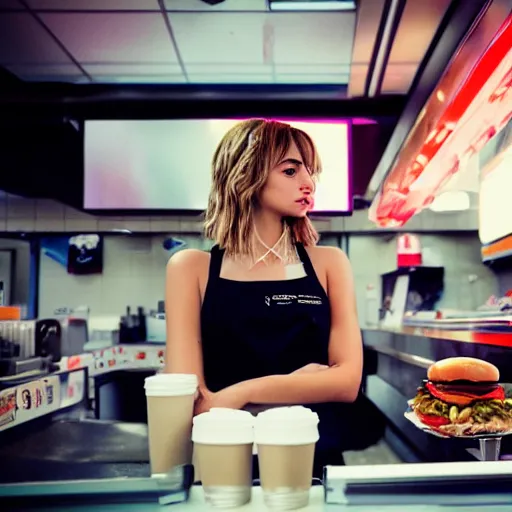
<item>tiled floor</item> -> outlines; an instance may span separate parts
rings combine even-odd
[[[383,440],[377,444],[363,451],[352,451],[344,452],[345,463],[348,465],[360,465],[383,464],[398,464],[403,462],[389,447]]]

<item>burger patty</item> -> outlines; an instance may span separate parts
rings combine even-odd
[[[464,407],[449,404],[433,396],[424,388],[420,388],[415,398],[414,397],[412,408],[422,414],[443,417],[450,420],[451,423],[460,424],[469,422],[482,424],[497,420],[512,424],[512,399],[498,400],[494,399],[490,400],[479,400],[476,398],[474,402]]]
[[[448,383],[437,382],[433,383],[439,391],[443,392],[447,392],[465,394],[469,394],[477,396],[480,395],[485,395],[492,392],[501,387],[499,383],[467,383],[464,381],[456,381]]]

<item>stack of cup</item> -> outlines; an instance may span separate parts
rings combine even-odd
[[[257,445],[261,485],[266,505],[270,508],[277,510],[290,510],[308,506],[310,490],[312,482],[315,445],[319,438],[318,425],[319,420],[317,414],[302,406],[294,406],[270,409],[257,415],[255,423],[255,441]]]
[[[255,418],[249,413],[244,411],[220,408],[212,408],[209,412],[203,413],[195,417],[193,421],[192,439],[194,444],[195,461],[199,469],[206,502],[214,507],[227,508],[240,506],[249,502],[251,498],[252,480],[252,452],[254,437],[253,423]]]
[[[192,452],[191,434],[195,396],[198,384],[197,376],[192,374],[157,374],[145,379],[145,389],[147,402],[148,422],[148,432],[151,472],[152,476],[168,475],[173,468],[187,464],[191,464]]]

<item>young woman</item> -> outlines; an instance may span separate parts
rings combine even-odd
[[[220,143],[213,157],[213,180],[205,222],[205,235],[217,243],[210,253],[190,249],[177,252],[167,265],[166,298],[167,340],[166,371],[198,374],[201,394],[196,403],[196,413],[207,411],[212,407],[240,408],[286,404],[304,404],[319,414],[320,440],[316,448],[315,474],[319,474],[324,464],[343,464],[344,424],[357,421],[345,404],[355,400],[359,392],[362,373],[362,343],[357,317],[352,272],[346,255],[337,247],[316,247],[317,234],[307,215],[313,204],[316,181],[320,171],[320,161],[313,142],[305,132],[279,122],[255,119],[241,122],[228,131]]]

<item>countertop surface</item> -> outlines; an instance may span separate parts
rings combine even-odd
[[[75,480],[96,478],[147,477],[150,475],[146,425],[93,420],[58,420],[56,421],[35,421],[30,425],[18,427],[15,432],[3,431],[0,446],[0,483]]]
[[[325,504],[323,487],[317,486],[311,488],[309,505],[299,510],[306,512],[313,512],[343,510],[350,512],[372,512],[376,510],[388,512],[467,512],[467,505],[461,506],[413,505],[362,506],[354,505],[346,506],[335,504]],[[97,503],[94,507],[95,512],[154,512],[158,511],[187,512],[196,512],[208,510],[216,510],[205,503],[203,492],[201,486],[193,486],[188,502],[180,503],[169,506],[161,506],[156,503],[148,502],[121,504],[117,503],[105,504]],[[261,512],[269,509],[265,506],[261,487],[253,487],[251,502],[243,506],[229,509],[233,511]],[[488,512],[510,512],[510,505],[486,505],[484,509]],[[37,511],[84,510],[78,503],[76,506],[54,507],[50,509],[37,507]],[[474,507],[475,512],[483,509],[479,507]],[[28,512],[31,509],[24,509]]]
[[[467,505],[459,507],[423,505],[407,505],[399,506],[395,505],[385,506],[354,506],[330,505],[324,503],[324,491],[322,486],[315,486],[311,488],[309,505],[305,508],[299,509],[305,512],[319,512],[325,510],[346,510],[352,512],[374,512],[378,509],[379,511],[392,512],[404,511],[411,512],[458,512],[467,511]],[[173,506],[173,512],[180,512],[206,510],[205,502],[201,486],[195,486],[192,490],[189,501],[185,503]],[[262,489],[259,487],[253,487],[252,499],[249,504],[231,510],[238,510],[259,512],[267,510],[264,503]],[[510,512],[510,505],[506,506],[486,506],[486,511],[501,512]]]
[[[407,326],[405,325],[398,328],[392,329],[363,329],[363,332],[378,332],[423,337],[434,339],[447,340],[469,343],[485,344],[512,348],[512,331],[494,332],[472,329],[445,329],[438,327]]]
[[[56,496],[85,493],[91,486],[82,480],[105,479],[100,484],[108,489],[94,503],[94,512],[145,512],[169,510],[173,512],[200,511],[211,509],[205,503],[201,486],[193,486],[188,502],[165,507],[158,504],[155,495],[138,493],[138,502],[130,497],[129,503],[121,503],[113,499],[111,487],[116,481],[134,491],[134,482],[143,480],[145,487],[155,482],[149,476],[146,425],[112,423],[108,422],[62,420],[44,424],[38,422],[39,428],[26,429],[25,435],[3,437],[0,447],[0,482],[10,489],[15,482],[22,486],[21,496],[27,496],[27,489],[32,489],[29,495],[35,497],[29,503],[25,502],[22,509],[26,512],[33,510],[71,511],[76,510],[91,510],[89,505],[80,506],[80,500],[54,504],[48,509],[36,499],[44,494],[38,481],[45,487],[63,484],[61,490],[54,492]],[[307,512],[327,510],[347,510],[353,512],[373,512],[377,509],[388,512],[466,512],[467,507],[413,505],[391,506],[354,506],[328,505],[324,503],[323,486],[314,486],[311,490],[309,506],[300,510]],[[266,509],[260,487],[254,487],[252,501],[247,505],[230,510],[256,511],[260,512]],[[510,512],[510,506],[486,505],[486,512]],[[19,508],[4,508],[0,497],[0,510],[22,510]]]

